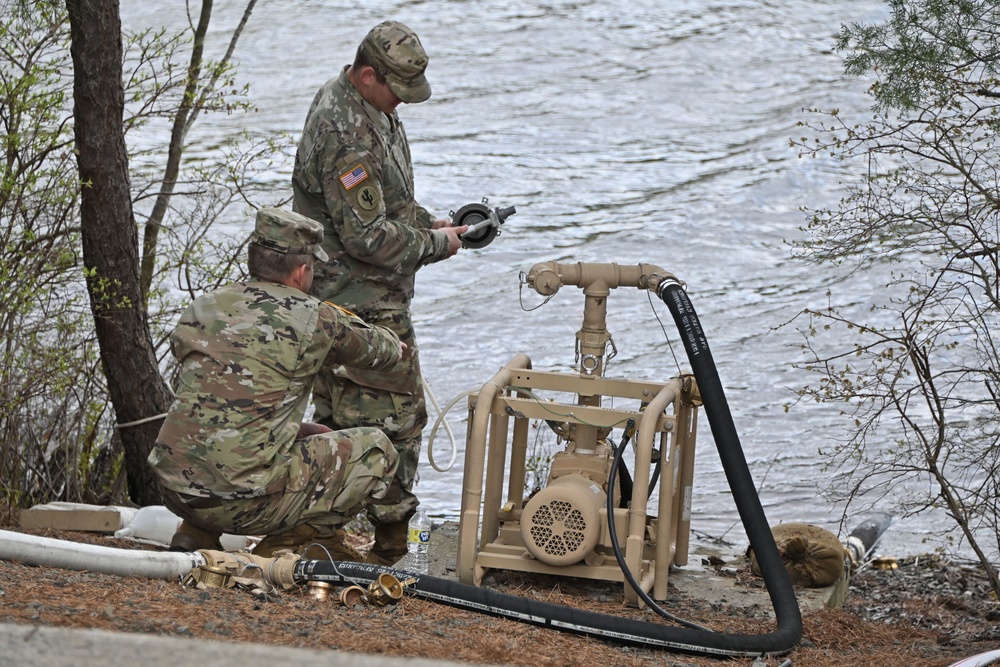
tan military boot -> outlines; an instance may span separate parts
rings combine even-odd
[[[177,530],[172,537],[169,548],[170,551],[189,552],[200,550],[223,550],[220,542],[221,532],[207,530],[193,525],[185,520],[179,525]]]
[[[373,545],[364,562],[390,567],[394,565],[407,554],[408,519],[403,521],[375,524],[375,539]]]
[[[298,527],[287,531],[267,535],[252,549],[252,553],[257,556],[268,557],[274,556],[276,552],[286,550],[295,553],[301,544],[308,536],[302,534]]]
[[[305,559],[317,560],[350,561],[359,563],[364,561],[364,556],[347,542],[347,533],[342,529],[338,529],[331,534],[316,537],[309,543],[305,545],[300,553]]]
[[[253,550],[253,554],[264,557],[270,557],[280,550],[288,550],[310,560],[325,560],[363,562],[363,556],[347,543],[345,530],[339,529],[321,534],[311,526],[304,524],[285,532],[265,536]]]

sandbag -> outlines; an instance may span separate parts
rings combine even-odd
[[[830,585],[837,581],[844,570],[847,552],[836,536],[829,531],[814,525],[793,522],[780,524],[771,528],[774,539],[793,584],[797,586],[810,587],[822,587]],[[760,571],[752,549],[748,551],[753,572],[759,575]]]

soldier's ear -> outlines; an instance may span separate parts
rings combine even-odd
[[[289,276],[289,285],[307,293],[311,285],[312,279],[311,267],[308,262],[299,263]]]
[[[358,78],[367,88],[378,82],[377,74],[374,68],[369,65],[363,65],[358,70]]]

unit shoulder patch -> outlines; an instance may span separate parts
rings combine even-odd
[[[381,198],[377,189],[370,185],[364,185],[356,194],[357,205],[366,211],[371,211],[377,208],[381,202]]]

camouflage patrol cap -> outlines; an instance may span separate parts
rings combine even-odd
[[[408,103],[418,103],[427,100],[431,94],[430,85],[425,76],[425,72],[429,59],[417,36],[410,28],[396,21],[386,21],[374,27],[367,35],[362,43],[362,47],[366,52],[374,68],[385,78],[390,89],[401,101]]]
[[[293,254],[313,254],[319,261],[328,262],[328,256],[321,246],[325,234],[321,223],[296,213],[276,208],[262,208],[257,212],[255,229],[250,238],[251,243],[282,253]]]

